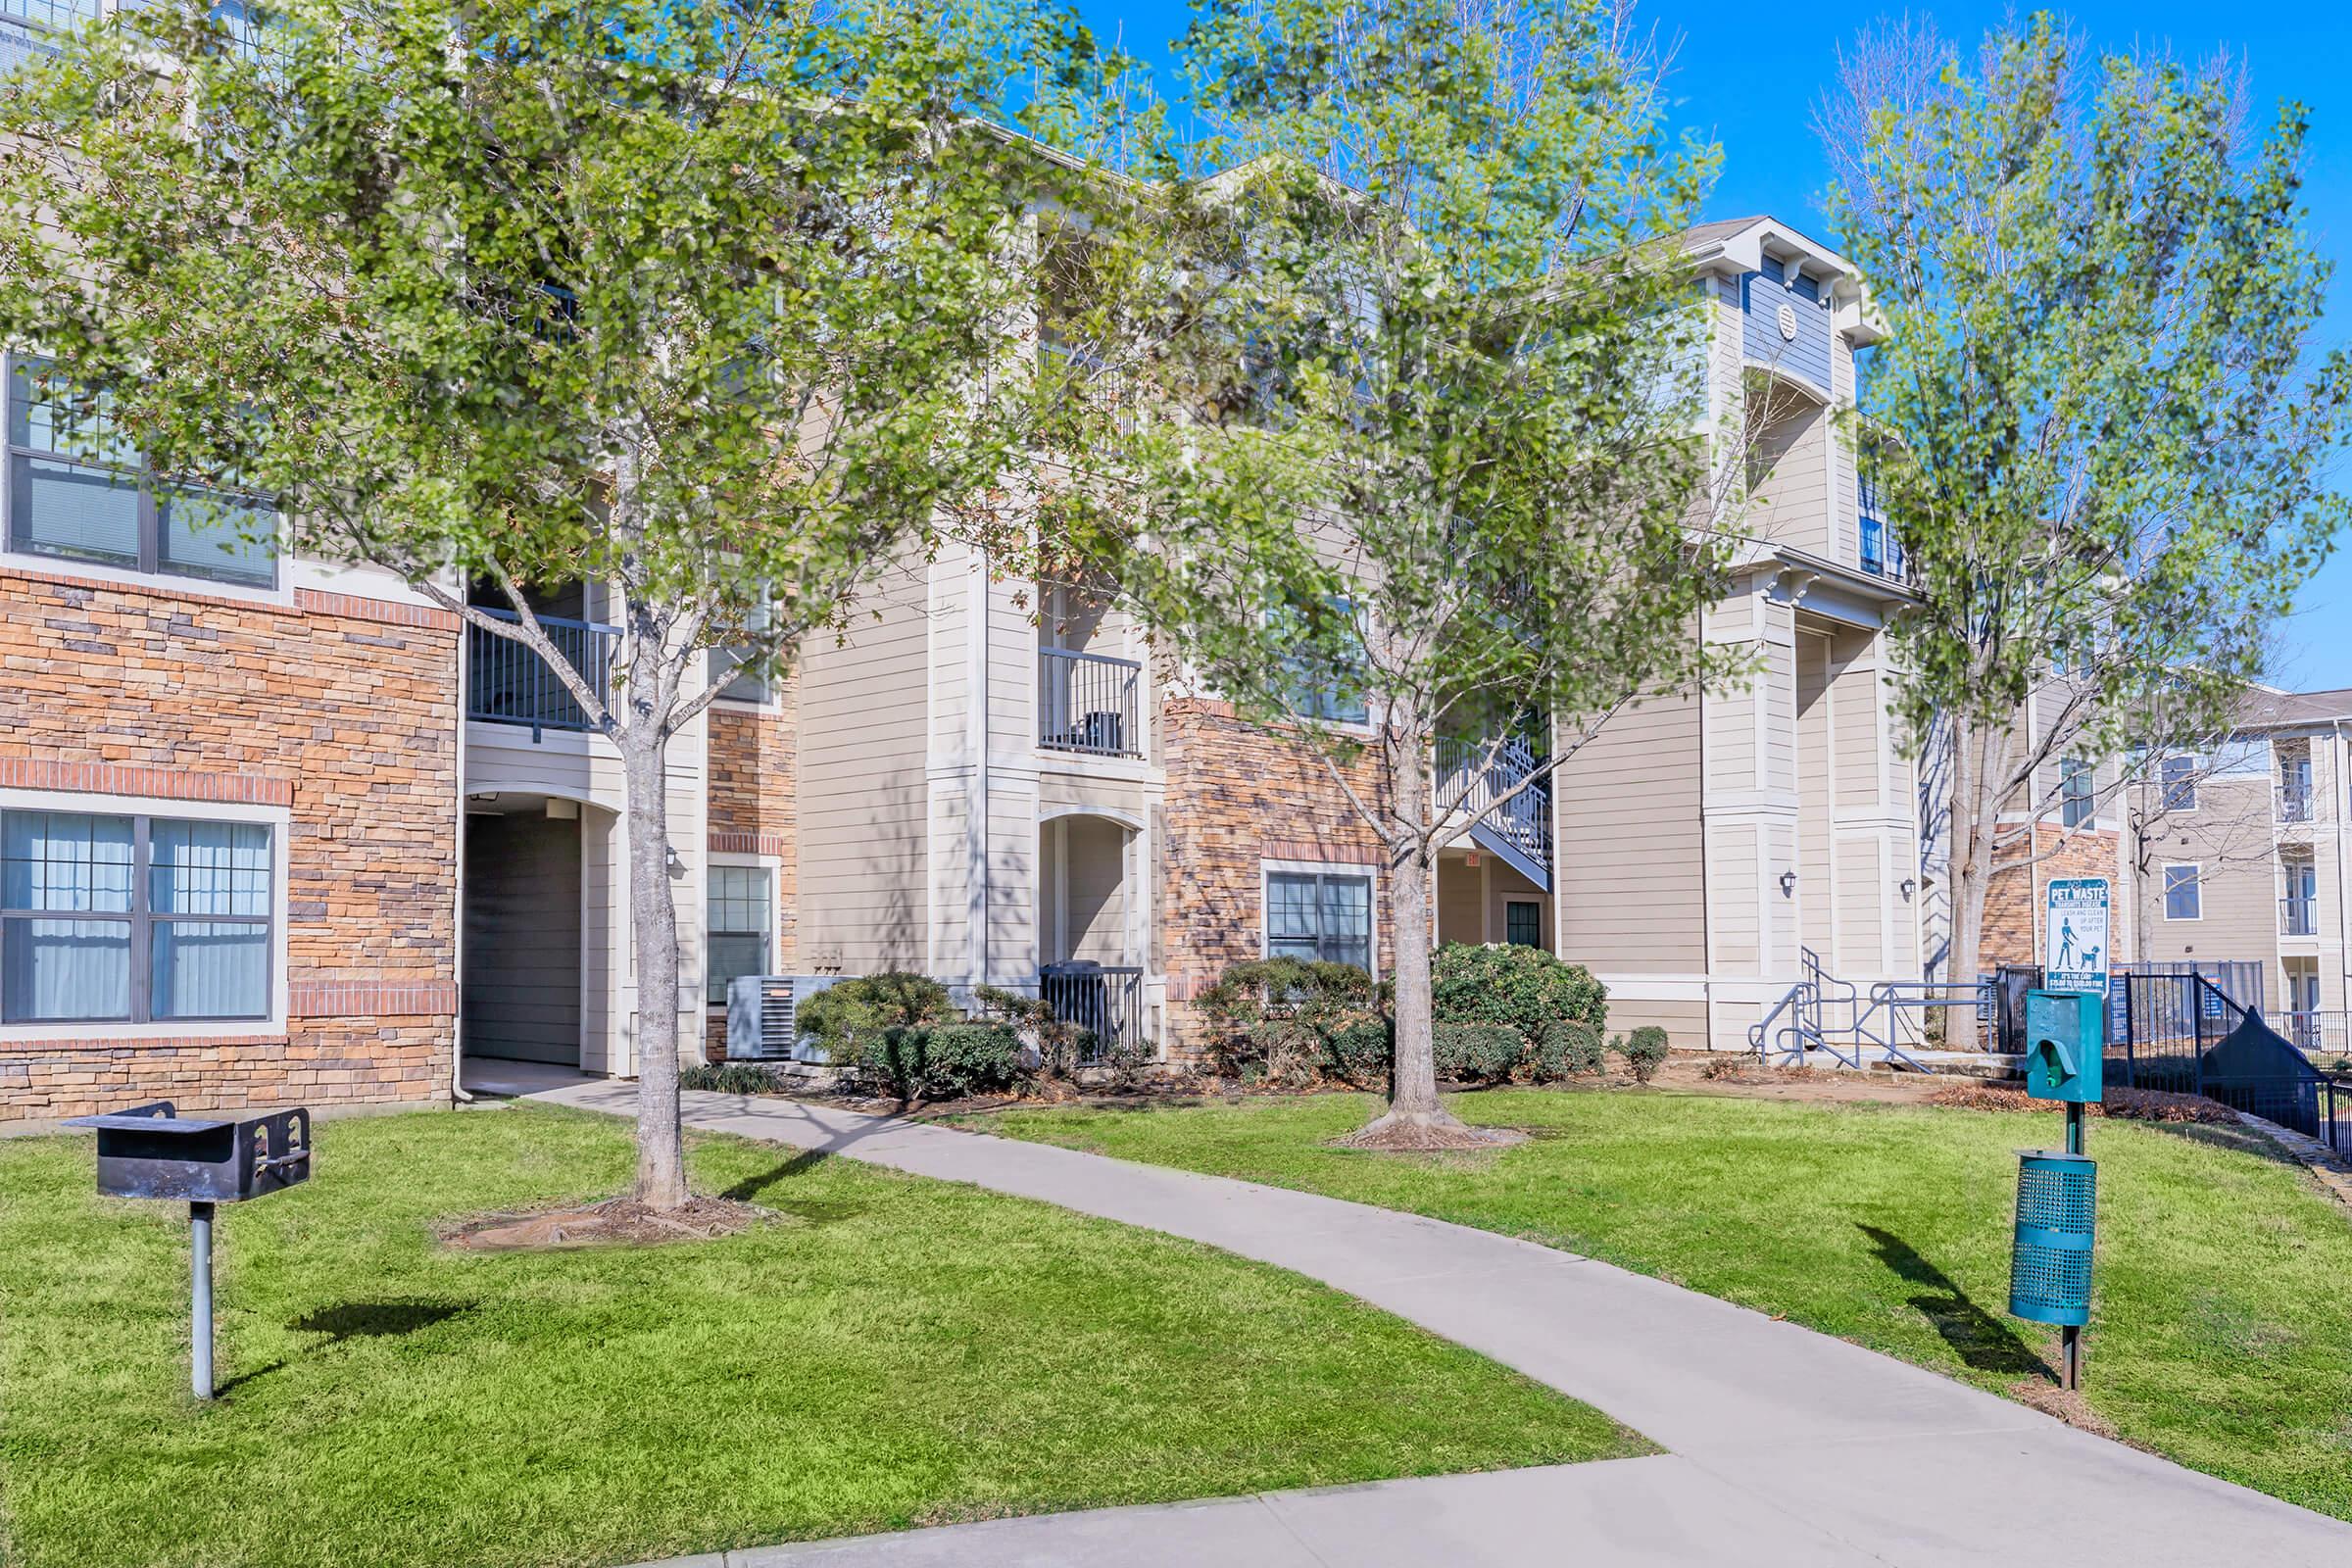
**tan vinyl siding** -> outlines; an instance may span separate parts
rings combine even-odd
[[[1597,970],[1668,972],[1696,970],[1703,962],[1703,874],[1699,826],[1699,705],[1690,698],[1666,698],[1620,712],[1562,767],[1554,796],[1559,834],[1559,952]]]
[[[920,580],[902,572],[878,586],[841,643],[821,638],[806,657],[800,682],[799,847],[802,948],[809,964],[855,974],[892,967],[923,967],[926,942],[920,919],[924,872],[927,679],[935,673],[943,687],[960,687],[960,658],[931,659],[935,638],[961,652],[961,609],[950,602],[927,615]]]
[[[2271,786],[2267,777],[2215,778],[2199,782],[2197,811],[2166,813],[2143,849],[2147,869],[2140,903],[2142,953],[2153,961],[2273,960],[2277,955],[2280,878],[2277,854],[2270,844]],[[2201,917],[2193,922],[2165,919],[2165,866],[2199,863]]]
[[[1834,438],[1828,411],[1815,404],[1799,404],[1791,392],[1777,389],[1772,397],[1770,421],[1751,435],[1748,453],[1750,529],[1775,543],[1831,557],[1837,549],[1830,531],[1829,473]]]

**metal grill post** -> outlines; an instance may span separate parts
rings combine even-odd
[[[189,1204],[191,1227],[191,1389],[196,1399],[209,1400],[215,1396],[214,1360],[213,1236],[216,1205],[209,1201],[194,1201]]]

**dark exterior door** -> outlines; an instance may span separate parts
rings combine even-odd
[[[466,824],[463,1004],[464,1052],[469,1057],[500,1057],[576,1066],[580,1063],[582,892],[580,821],[529,813],[469,815]]]

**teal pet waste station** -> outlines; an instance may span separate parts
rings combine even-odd
[[[2014,1231],[2009,1311],[2019,1318],[2061,1327],[2062,1385],[2071,1390],[2080,1387],[2082,1327],[2089,1320],[2095,1230],[2096,1165],[2084,1152],[2084,1104],[2101,1100],[2105,999],[2103,995],[2034,991],[2027,997],[2026,1073],[2029,1096],[2065,1103],[2067,1144],[2063,1152],[2021,1151]]]

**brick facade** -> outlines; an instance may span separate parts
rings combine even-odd
[[[136,587],[12,570],[0,574],[0,787],[87,793],[94,811],[117,796],[285,806],[290,812],[283,952],[290,1005],[282,1034],[188,1027],[183,1038],[105,1038],[100,1030],[60,1028],[53,1037],[0,1040],[0,1119],[63,1117],[136,1099],[170,1097],[190,1107],[434,1100],[446,1094],[455,1030],[458,622],[439,611],[342,594],[297,593],[291,606],[208,596],[189,583]]]
[[[2118,860],[2118,834],[2112,830],[2077,829],[2070,833],[2054,827],[2035,827],[2035,853],[2049,856],[2029,866],[2001,871],[1993,875],[1987,889],[1980,953],[1981,966],[1988,971],[2002,964],[2037,964],[2040,960],[2034,937],[2043,888],[2054,879],[2101,877],[2116,881]],[[2113,890],[2116,926],[2113,939],[2121,946],[2127,892],[2119,886]]]
[[[797,961],[797,686],[787,679],[777,683],[773,710],[713,705],[709,714],[709,850],[713,854],[773,856],[779,862],[774,871],[777,911],[771,963],[776,972],[790,972]],[[722,1005],[708,1008],[706,1050],[710,1060],[724,1057],[726,1013]]]
[[[1239,721],[1227,704],[1187,698],[1168,702],[1160,713],[1167,789],[1160,867],[1159,966],[1167,976],[1169,1055],[1181,1058],[1199,1054],[1200,1029],[1188,1003],[1234,962],[1260,956],[1264,930],[1262,867],[1266,859],[1374,867],[1375,938],[1379,972],[1388,974],[1393,962],[1390,892],[1381,846],[1314,749],[1276,730]],[[1377,762],[1362,757],[1348,764],[1348,785],[1375,809],[1381,798]]]

